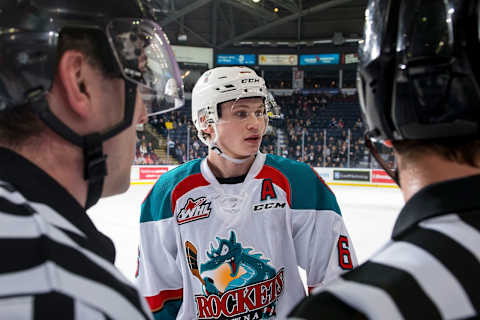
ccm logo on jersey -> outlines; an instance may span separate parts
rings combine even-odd
[[[270,209],[284,208],[286,207],[286,203],[277,203],[271,202],[273,203],[268,203],[255,205],[253,206],[253,210],[256,211],[260,211]]]
[[[201,219],[208,218],[211,212],[211,202],[207,202],[207,197],[201,197],[195,200],[188,198],[186,205],[180,211],[177,215],[176,219],[178,224],[182,224],[194,221]]]

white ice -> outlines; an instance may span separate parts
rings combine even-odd
[[[399,189],[389,188],[332,186],[343,215],[345,223],[350,234],[359,262],[363,262],[384,244],[390,237],[395,221],[404,202]],[[139,237],[139,227],[140,205],[152,187],[151,185],[133,185],[126,194],[103,199],[88,212],[98,229],[111,238],[115,244],[117,255],[115,264],[129,279],[133,280],[136,269]]]

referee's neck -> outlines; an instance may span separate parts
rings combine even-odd
[[[406,159],[397,153],[396,154],[396,158],[398,165],[401,188],[405,201],[408,201],[412,196],[425,187],[432,184],[454,179],[456,179],[480,174],[480,168],[471,166],[466,164],[448,160],[435,154],[427,153],[421,157],[414,159]]]

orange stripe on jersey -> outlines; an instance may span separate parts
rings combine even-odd
[[[182,196],[192,190],[198,187],[205,186],[211,184],[205,179],[201,173],[197,173],[189,176],[180,182],[174,189],[172,193],[171,198],[172,213],[176,212],[175,211],[176,201]]]
[[[265,164],[260,173],[254,178],[259,179],[271,179],[274,184],[278,186],[286,192],[287,196],[287,201],[290,207],[291,207],[291,193],[290,184],[287,177],[277,169],[273,167],[266,165]]]
[[[149,305],[152,312],[157,312],[161,310],[164,306],[165,302],[173,300],[177,300],[182,299],[183,295],[183,289],[179,289],[177,290],[166,290],[162,291],[158,294],[155,296],[145,297]]]

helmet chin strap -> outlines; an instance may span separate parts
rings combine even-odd
[[[219,156],[236,164],[240,164],[244,163],[248,161],[250,157],[242,159],[237,159],[229,156],[223,152],[220,148],[217,143],[218,137],[217,129],[215,125],[213,125],[213,126],[215,133],[215,138],[213,142],[209,144],[209,149],[210,149],[216,152]]]

